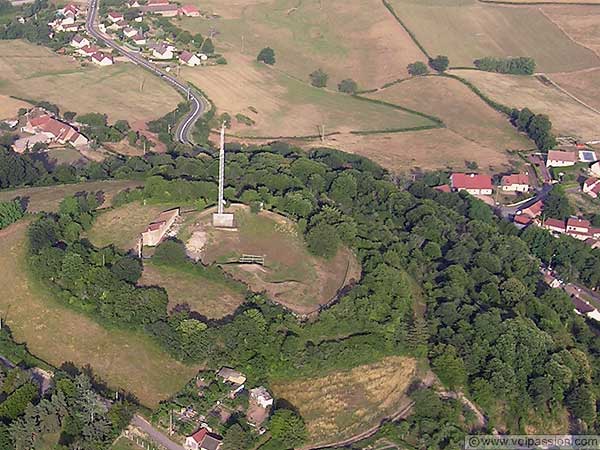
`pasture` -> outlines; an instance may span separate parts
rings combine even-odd
[[[270,298],[300,314],[308,314],[327,302],[352,278],[356,280],[360,277],[360,265],[352,253],[346,248],[341,248],[331,260],[315,257],[309,253],[295,223],[271,211],[252,215],[246,207],[238,206],[234,209],[237,231],[216,229],[210,225],[211,216],[208,212],[200,216],[193,226],[196,234],[192,234],[192,239],[197,239],[198,232],[203,235],[202,261],[207,264],[218,263],[235,278],[245,283],[255,292],[265,291]],[[265,265],[247,264],[237,264],[236,262],[242,254],[265,256]]]
[[[243,302],[245,298],[243,293],[236,291],[222,283],[218,283],[193,272],[184,271],[178,268],[174,268],[153,264],[151,260],[144,262],[144,271],[138,284],[163,287],[167,292],[169,300],[168,308],[170,310],[179,304],[188,304],[191,310],[197,312],[210,319],[218,319],[233,313]]]
[[[79,192],[93,192],[102,191],[105,196],[103,207],[109,206],[114,196],[119,192],[126,189],[131,189],[143,185],[141,181],[125,180],[118,180],[114,181],[99,181],[60,185],[39,187],[29,187],[6,190],[0,190],[0,201],[8,201],[18,197],[28,199],[28,204],[27,211],[33,213],[43,211],[50,212],[54,212],[58,210],[59,205],[63,198],[73,195]]]
[[[87,64],[83,65],[70,57],[57,55],[47,48],[19,40],[0,41],[0,94],[40,101],[44,100],[57,104],[64,111],[74,111],[80,114],[91,112],[107,113],[111,121],[125,119],[130,121],[155,119],[174,109],[181,99],[177,93],[165,83],[132,64],[122,63],[100,68]]]
[[[485,103],[467,87],[457,80],[447,78],[430,76],[432,77],[417,77],[368,95],[372,98],[392,103],[401,103],[412,109],[419,109],[429,114],[436,115],[442,119],[450,131],[467,140],[475,143],[484,151],[495,151],[499,153],[504,153],[508,150],[521,150],[531,148],[535,145],[517,131],[510,123],[506,116],[494,110]],[[452,158],[437,154],[445,161]],[[472,159],[477,160],[476,153]],[[449,148],[448,152],[454,151]]]
[[[547,72],[570,71],[598,66],[600,62],[598,55],[571,40],[537,7],[519,7],[481,3],[474,0],[390,0],[397,14],[431,55],[443,54],[448,56],[452,67],[461,67],[472,66],[475,59],[488,56],[502,57],[517,56],[530,56],[536,60],[537,70]]]
[[[297,408],[306,422],[309,434],[309,442],[313,444],[323,444],[347,438],[366,430],[377,424],[384,418],[400,410],[410,402],[406,394],[407,389],[416,376],[417,372],[416,359],[406,357],[387,357],[374,364],[359,366],[349,371],[339,371],[321,377],[301,379],[290,381],[280,381],[271,383],[275,396],[288,401]]]
[[[559,27],[572,39],[579,44],[590,49],[600,56],[600,8],[596,6],[544,6],[542,9],[543,13]],[[596,1],[600,4],[600,0]]]
[[[228,65],[199,68],[184,68],[181,72],[183,78],[202,88],[215,103],[220,112],[227,112],[234,118],[236,114],[241,113],[251,118],[256,124],[251,126],[240,124],[234,119],[231,133],[240,136],[270,136],[268,137],[319,135],[319,126],[324,125],[326,133],[337,132],[407,128],[432,125],[432,121],[412,113],[401,111],[385,105],[371,103],[354,98],[348,95],[312,87],[305,82],[295,79],[276,70],[257,63],[252,58],[238,56],[231,58]]]
[[[6,95],[0,95],[0,120],[13,119],[17,117],[17,113],[20,108],[29,108],[31,105],[22,101],[12,98]]]
[[[551,79],[561,87],[582,101],[594,108],[600,111],[600,67],[598,68],[584,71],[568,73],[562,73],[552,74]]]
[[[192,0],[201,10],[218,14],[220,18],[209,20],[200,20],[196,18],[184,18],[180,24],[183,28],[206,35],[212,29],[219,33],[214,37],[218,49],[224,53],[228,60],[233,53],[241,54],[254,58],[263,47],[269,46],[275,49],[277,61],[276,68],[298,79],[307,80],[308,74],[319,67],[329,73],[332,87],[344,78],[353,78],[364,89],[377,87],[406,75],[406,66],[412,62],[425,59],[410,37],[388,12],[380,0],[355,0],[348,2],[341,0],[305,0],[301,2],[294,0],[240,0],[224,2],[216,0]]]
[[[46,290],[29,279],[25,261],[26,247],[25,243],[28,221],[22,221],[0,231],[0,282],[5,292],[0,298],[0,306],[17,342],[26,342],[30,352],[52,364],[58,366],[69,360],[79,366],[90,365],[98,375],[112,386],[127,390],[135,394],[145,406],[153,407],[179,389],[193,376],[197,369],[177,362],[162,350],[145,333],[115,329],[106,329],[93,320],[62,305],[48,295]]]
[[[600,120],[600,114],[591,111],[551,85],[543,83],[534,77],[527,77],[466,70],[457,70],[451,72],[473,82],[478,88],[492,99],[505,105],[519,108],[528,107],[534,112],[547,114],[551,119],[555,133],[562,135],[570,135],[586,140],[597,138],[600,132],[598,124]]]

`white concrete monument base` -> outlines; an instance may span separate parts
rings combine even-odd
[[[228,228],[235,228],[234,219],[234,213],[213,213],[213,226],[217,227]]]

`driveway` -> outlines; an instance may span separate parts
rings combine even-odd
[[[184,447],[174,442],[167,436],[160,431],[156,429],[147,421],[139,415],[135,415],[132,420],[131,424],[140,429],[148,435],[154,442],[163,446],[168,450],[185,450]]]

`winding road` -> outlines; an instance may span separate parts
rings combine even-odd
[[[86,31],[97,40],[107,46],[115,50],[127,58],[133,63],[146,69],[155,75],[160,77],[186,96],[191,103],[191,109],[187,116],[185,116],[176,129],[175,136],[177,141],[186,144],[192,145],[191,134],[193,126],[196,121],[208,108],[208,103],[206,99],[172,76],[147,60],[142,56],[119,45],[107,35],[99,31],[97,27],[97,20],[99,0],[90,0],[89,5],[88,14],[86,20]]]

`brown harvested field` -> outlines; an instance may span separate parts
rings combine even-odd
[[[102,191],[105,195],[105,199],[103,207],[109,206],[113,198],[117,193],[126,189],[131,189],[143,185],[141,181],[127,180],[120,180],[116,181],[99,181],[71,184],[42,187],[31,187],[0,191],[0,201],[6,201],[14,199],[18,197],[29,199],[28,212],[34,213],[42,211],[51,212],[57,211],[59,205],[63,198],[81,192],[95,192]]]
[[[70,57],[57,55],[47,48],[18,40],[0,41],[0,93],[38,101],[45,100],[57,104],[63,112],[70,110],[82,114],[90,112],[107,113],[110,120],[126,119],[130,121],[155,119],[174,109],[181,98],[176,92],[165,83],[136,66],[124,63],[106,67],[84,66]],[[143,83],[143,91],[139,91]]]
[[[428,114],[435,115],[443,120],[449,130],[467,140],[478,144],[482,151],[496,151],[502,154],[509,150],[520,150],[532,148],[534,144],[512,126],[506,116],[494,110],[485,103],[466,86],[457,80],[434,76],[416,77],[369,95],[372,98],[392,103],[402,104],[410,108],[420,110]]]
[[[91,319],[68,308],[49,297],[47,291],[29,280],[25,260],[25,238],[28,222],[22,221],[0,231],[0,284],[3,288],[3,294],[0,298],[0,307],[7,317],[7,322],[18,342],[26,342],[31,353],[57,366],[69,360],[80,366],[90,364],[96,373],[111,386],[127,390],[135,394],[145,406],[154,407],[162,400],[177,392],[198,370],[177,362],[164,352],[146,335],[140,332],[125,331],[118,329],[106,329]]]
[[[277,70],[257,63],[252,58],[234,56],[228,65],[199,68],[184,68],[181,72],[183,78],[202,88],[215,103],[220,112],[227,112],[233,117],[240,112],[255,121],[255,125],[249,126],[238,123],[234,117],[231,133],[242,136],[272,136],[270,137],[318,135],[320,125],[325,125],[326,132],[360,130],[373,130],[406,128],[434,124],[430,120],[408,112],[398,110],[385,105],[376,104],[357,99],[348,95],[312,87],[306,83],[290,77]]]
[[[197,312],[210,319],[218,319],[233,313],[244,301],[245,297],[241,292],[237,292],[220,283],[215,282],[195,274],[182,271],[177,269],[153,264],[151,260],[144,263],[144,271],[138,284],[163,287],[167,292],[169,300],[168,308],[171,309],[179,304],[188,304],[191,310]]]
[[[561,87],[582,101],[594,108],[600,111],[600,68],[596,69],[569,73],[557,73],[551,75],[551,79]]]
[[[17,117],[18,110],[21,108],[28,108],[32,106],[27,103],[12,98],[7,95],[0,95],[0,120],[13,119]]]
[[[199,216],[193,227],[192,239],[196,240],[199,232],[203,237],[203,248],[201,252],[201,259],[205,264],[221,263],[224,270],[247,285],[255,292],[265,291],[270,298],[300,314],[308,314],[329,301],[341,287],[353,279],[360,279],[360,265],[350,250],[342,247],[330,261],[310,255],[295,223],[277,214],[265,211],[258,214],[251,214],[248,208],[238,205],[234,208],[237,230],[216,229],[210,225],[212,209],[206,210],[204,214]],[[265,256],[265,266],[229,263],[237,260],[243,254]]]
[[[275,49],[277,61],[276,67],[297,78],[307,80],[309,73],[320,67],[330,75],[330,84],[334,86],[343,79],[352,78],[363,88],[374,88],[406,75],[406,67],[410,62],[427,60],[406,32],[389,13],[380,0],[354,0],[350,2],[342,0],[289,0],[243,1],[225,2],[214,0],[192,0],[203,10],[219,14],[221,18],[208,21],[196,18],[184,18],[180,24],[188,30],[205,34],[211,29],[215,29],[220,33],[214,38],[218,49],[223,51],[229,61],[231,53],[242,53],[254,58],[262,48],[268,45]]]
[[[546,85],[534,77],[495,74],[481,71],[457,70],[451,72],[467,79],[473,83],[492,99],[510,107],[515,107],[519,108],[528,107],[534,112],[547,114],[552,121],[554,130],[557,134],[575,136],[584,140],[598,139],[600,135],[600,114],[591,111],[551,85]]]
[[[505,152],[483,147],[473,141],[469,140],[449,129],[436,129],[421,131],[370,135],[366,136],[354,135],[335,136],[328,139],[324,145],[368,157],[382,166],[394,172],[407,172],[415,168],[426,170],[445,169],[465,169],[466,161],[475,161],[482,170],[494,172],[511,169],[510,156]]]
[[[297,408],[306,422],[309,434],[309,443],[314,444],[324,444],[344,439],[366,430],[377,424],[384,418],[391,415],[405,407],[410,401],[406,394],[406,390],[417,374],[416,359],[407,357],[387,357],[374,364],[359,366],[349,371],[335,372],[321,377],[271,383],[275,396],[288,401]]]
[[[92,228],[88,233],[88,237],[91,243],[98,247],[104,247],[112,244],[121,249],[128,250],[133,248],[137,245],[139,237],[149,224],[163,211],[170,208],[164,205],[144,205],[140,202],[132,202],[102,213],[96,219]]]
[[[536,6],[512,6],[483,3],[473,0],[390,0],[398,15],[430,54],[434,56],[438,54],[448,55],[451,66],[460,67],[472,66],[475,59],[488,56],[499,57],[529,56],[534,58],[540,71],[551,72],[579,70],[600,65],[600,56],[573,41]]]
[[[551,20],[576,42],[590,49],[600,56],[600,7],[595,6],[545,6],[540,9]]]
[[[485,2],[490,3],[499,3],[528,4],[534,4],[532,5],[540,4],[544,4],[553,3],[558,5],[565,4],[569,4],[578,5],[583,4],[596,5],[600,4],[600,0],[485,0]]]

